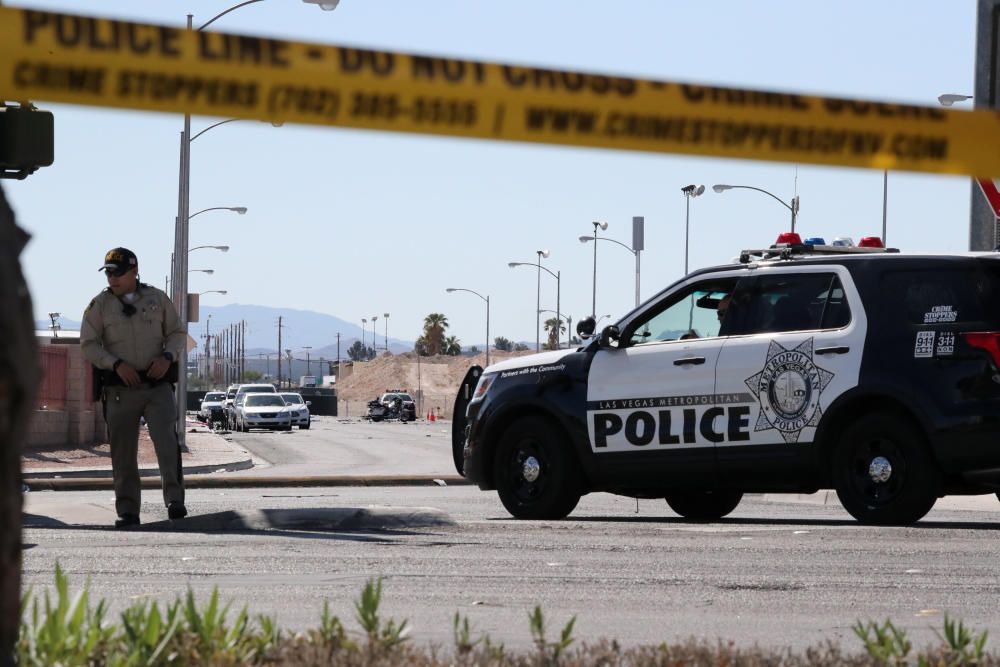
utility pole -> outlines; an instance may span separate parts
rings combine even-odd
[[[279,316],[278,321],[278,348],[277,361],[277,376],[278,388],[280,388],[282,373],[281,355],[282,343],[282,316]]]
[[[241,381],[244,381],[246,372],[246,347],[245,343],[246,323],[244,319],[241,323],[241,337],[240,360],[240,364],[241,372],[240,370]]]

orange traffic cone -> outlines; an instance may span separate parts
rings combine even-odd
[[[430,420],[431,422],[435,422],[436,420],[435,415],[433,411],[431,411],[430,416]]]

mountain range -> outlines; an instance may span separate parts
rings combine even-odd
[[[245,344],[247,355],[278,351],[278,322],[280,316],[282,328],[282,349],[291,349],[296,356],[304,356],[307,347],[311,358],[337,359],[337,334],[340,333],[340,358],[347,359],[347,350],[354,342],[362,339],[362,327],[358,324],[349,322],[332,315],[311,311],[243,304],[232,304],[223,306],[200,306],[199,321],[190,323],[189,332],[198,343],[199,350],[203,347],[205,334],[216,336],[242,321],[246,321]],[[412,351],[415,342],[388,337],[388,350],[395,354]],[[380,319],[376,325],[376,349],[381,352],[386,348],[385,327]],[[61,317],[58,321],[62,330],[70,331],[79,330],[81,322]],[[39,320],[35,322],[37,330],[49,330],[50,320]],[[364,333],[366,346],[372,346],[372,331],[368,328]]]

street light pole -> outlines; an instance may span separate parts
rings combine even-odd
[[[681,188],[685,196],[686,204],[685,229],[685,248],[684,273],[686,276],[689,272],[689,230],[690,208],[690,201],[692,197],[700,196],[704,191],[704,185],[697,185],[692,184]]]
[[[383,316],[384,320],[385,342],[385,352],[388,353],[388,333],[387,335],[388,327],[388,319],[390,315],[389,313],[384,313]]]
[[[594,231],[593,277],[592,316],[596,316],[596,283],[597,261],[597,245],[596,241],[598,237],[598,228],[606,230],[608,226],[608,222],[593,221]]]
[[[191,116],[185,112],[181,137],[178,198],[178,213],[175,219],[174,273],[171,285],[173,289],[173,302],[178,311],[180,325],[184,335],[188,336],[187,271],[187,250],[189,242],[190,200],[190,166]],[[176,431],[179,446],[183,449],[186,443],[187,372],[187,345],[185,344],[178,359],[179,369],[176,391],[178,409]],[[258,2],[263,0],[245,0],[216,15],[196,30],[200,32],[221,17],[244,6]],[[326,2],[320,2],[320,7],[327,11],[334,8],[339,0],[330,0]],[[190,32],[193,28],[193,14],[187,14],[187,28]]]
[[[797,216],[799,209],[799,198],[796,194],[791,200],[791,204],[787,203],[772,193],[764,189],[752,186],[720,184],[715,184],[712,189],[717,193],[721,193],[727,190],[734,189],[748,189],[758,191],[771,197],[791,211],[791,232],[795,232],[795,227]]]
[[[596,236],[588,236],[579,236],[580,243],[594,242],[596,248],[596,241],[601,240],[612,242],[624,248],[634,255],[636,260],[635,279],[635,306],[638,307],[640,300],[640,282],[641,278],[640,269],[640,250],[631,248],[625,244],[612,238]]]
[[[473,290],[464,288],[446,288],[446,292],[451,293],[458,291],[470,292],[486,302],[486,366],[490,366],[490,299],[489,295],[484,296]]]
[[[557,313],[560,306],[561,276],[561,272],[554,272],[540,264],[541,254],[542,252],[546,258],[550,253],[546,250],[541,251],[537,251],[540,255],[537,263],[533,264],[518,262],[509,262],[508,265],[511,269],[520,266],[528,266],[535,267],[537,271],[544,271],[546,272],[557,280]],[[540,330],[540,281],[539,279],[538,292],[538,296],[536,300],[536,352],[540,350],[540,339],[537,337]]]
[[[372,342],[373,340],[372,349],[372,356],[373,360],[377,355],[376,348],[377,345],[376,340],[376,321],[378,318],[377,314],[376,316],[372,316],[371,320],[373,325],[373,335]]]
[[[361,360],[364,360],[367,356],[367,349],[365,345],[366,335],[366,330],[367,318],[362,318],[362,343]]]

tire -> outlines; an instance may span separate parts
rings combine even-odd
[[[311,420],[310,420],[306,422],[306,423],[299,426],[300,430],[307,430],[310,428],[311,424]]]
[[[712,521],[720,519],[731,513],[739,504],[743,496],[743,492],[728,490],[715,490],[713,491],[679,491],[668,494],[665,499],[669,507],[676,513],[684,518],[699,521]]]
[[[917,522],[931,510],[939,495],[939,473],[922,435],[911,422],[901,417],[885,414],[871,414],[861,418],[845,430],[833,455],[833,481],[839,499],[844,508],[859,522],[878,525],[905,525]],[[875,474],[885,477],[876,479]]]
[[[570,446],[549,422],[539,417],[525,417],[514,422],[503,435],[496,452],[494,466],[494,478],[500,500],[511,515],[518,519],[562,519],[569,515],[579,502],[581,485],[579,467]]]

